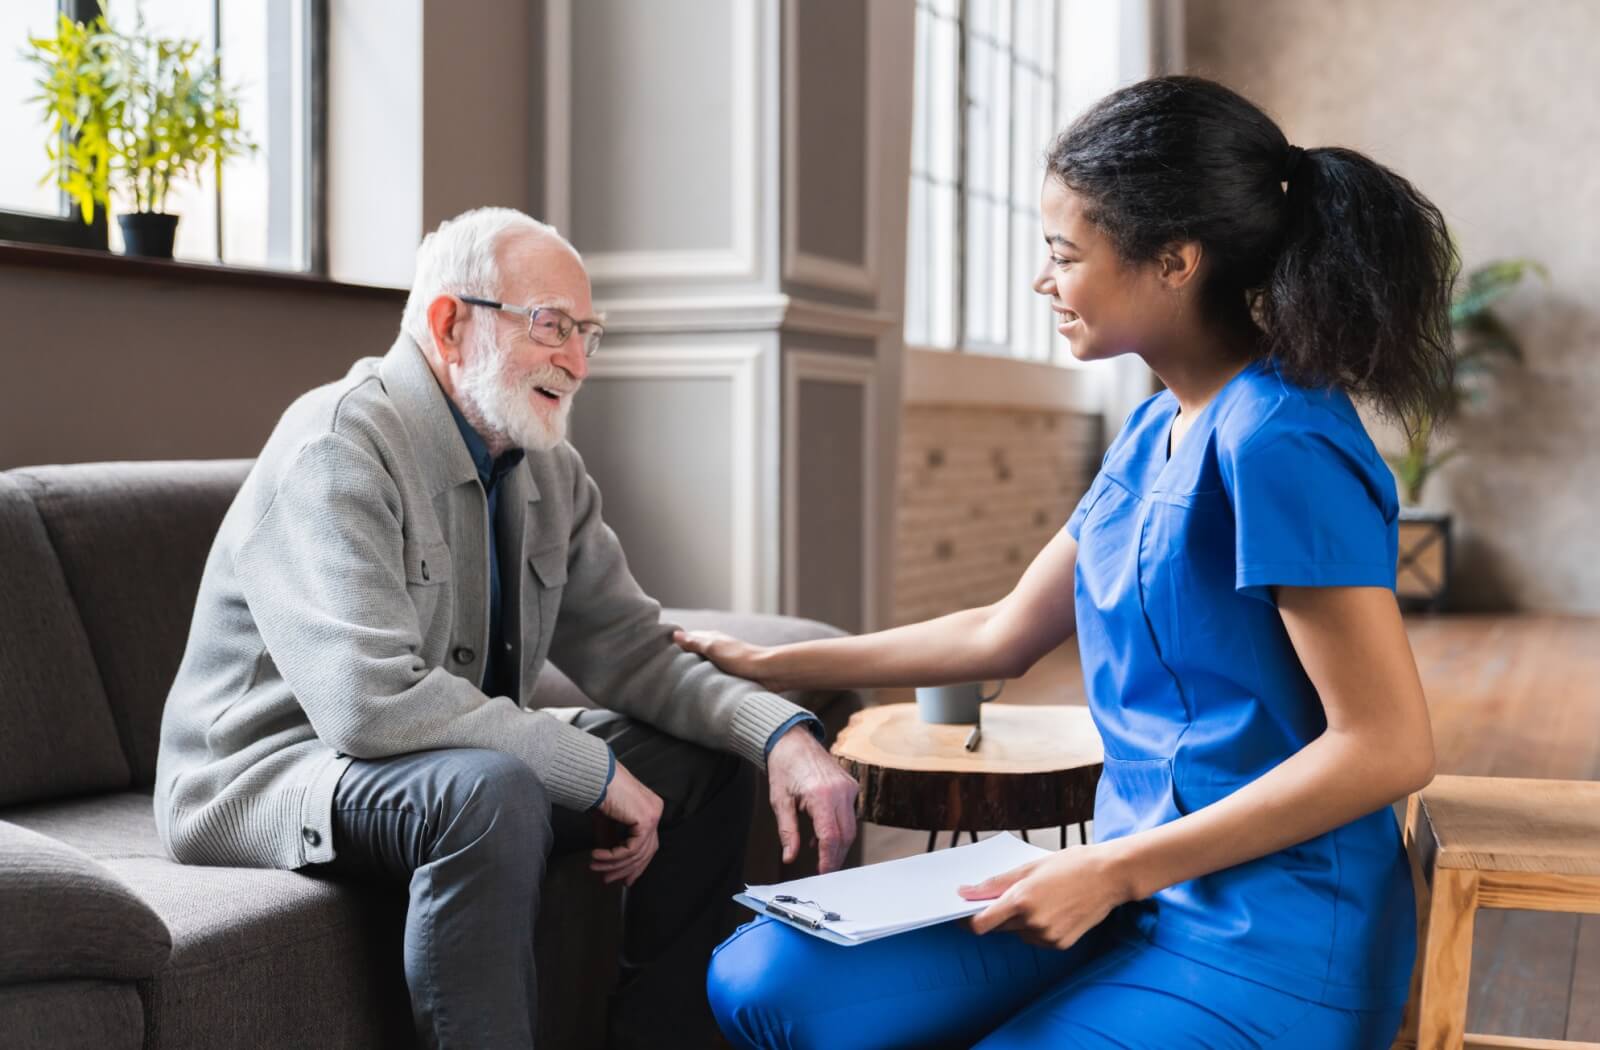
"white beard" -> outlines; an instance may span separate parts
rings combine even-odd
[[[569,373],[550,364],[520,376],[512,371],[510,353],[495,340],[493,330],[487,325],[474,326],[473,352],[455,386],[464,415],[489,438],[502,438],[515,447],[531,452],[547,452],[565,440],[572,400],[578,389]],[[534,388],[541,386],[564,393],[558,405],[542,411],[536,402],[545,400]]]

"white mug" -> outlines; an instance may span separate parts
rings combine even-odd
[[[916,694],[919,716],[924,722],[938,724],[977,724],[979,720],[979,705],[1001,695],[1005,684],[1002,680],[992,694],[984,695],[982,682],[976,682],[917,688]]]

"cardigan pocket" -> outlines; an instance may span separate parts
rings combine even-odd
[[[441,606],[441,596],[449,592],[452,578],[452,566],[449,548],[444,542],[406,544],[404,551],[405,573],[407,594],[414,608],[420,637],[425,645],[434,633],[433,628]],[[449,609],[446,602],[442,607]]]

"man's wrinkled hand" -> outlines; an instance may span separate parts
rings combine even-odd
[[[664,806],[659,796],[639,781],[619,761],[599,810],[604,816],[622,825],[626,832],[626,840],[617,847],[596,849],[591,852],[590,870],[600,874],[606,884],[619,881],[630,887],[645,870],[658,848],[658,827]]]
[[[818,849],[818,872],[825,873],[839,869],[857,833],[855,807],[859,787],[805,726],[797,725],[782,735],[772,749],[767,764],[771,804],[776,818],[784,863],[792,863],[798,855],[801,843],[797,811],[805,811],[815,832]]]

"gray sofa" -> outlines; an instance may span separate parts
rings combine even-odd
[[[400,1047],[415,1046],[399,959],[404,892],[362,888],[284,871],[179,866],[168,859],[156,835],[151,798],[162,706],[185,642],[202,567],[217,525],[250,466],[247,460],[31,467],[0,473],[0,1044],[7,1048]],[[539,927],[540,1047],[598,1046],[617,940],[619,893],[588,876],[580,853],[551,865]],[[716,626],[752,639],[772,642],[833,634],[821,624],[780,617],[668,611],[667,618],[689,626]],[[757,804],[747,868],[749,881],[771,881],[809,869],[810,857],[781,872],[770,810]],[[861,703],[853,692],[795,695],[835,733]],[[586,702],[569,681],[551,668],[533,702],[553,707]]]

